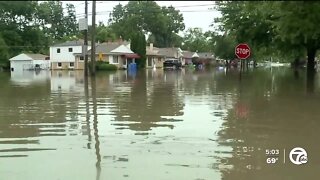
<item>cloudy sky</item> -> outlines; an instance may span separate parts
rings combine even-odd
[[[214,1],[156,1],[158,5],[163,6],[169,6],[171,5],[177,9],[180,10],[183,15],[186,29],[190,28],[199,27],[203,29],[203,31],[212,30],[214,28],[209,26],[213,23],[214,18],[221,16],[219,12],[215,10],[208,10],[214,7]],[[106,24],[108,19],[110,11],[112,11],[113,7],[120,3],[120,4],[125,5],[129,2],[127,1],[97,1],[96,10],[97,14],[96,19],[97,24],[100,20]],[[63,1],[64,6],[68,3],[74,4],[76,9],[77,19],[84,17],[84,1]],[[89,24],[91,24],[91,19],[92,5],[91,1],[88,1],[88,11],[89,15],[88,20]]]

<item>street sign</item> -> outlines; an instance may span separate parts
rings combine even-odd
[[[87,18],[86,20],[86,18],[83,18],[79,19],[79,29],[80,31],[85,30],[89,29],[88,28]]]
[[[239,44],[235,47],[235,55],[240,59],[246,59],[250,56],[251,52],[249,51],[251,51],[249,46],[247,44],[243,43]]]

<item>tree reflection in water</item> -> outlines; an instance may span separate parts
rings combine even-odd
[[[171,122],[176,121],[172,119],[168,120],[161,117],[164,116],[178,116],[182,115],[183,102],[176,94],[176,82],[168,83],[163,83],[163,79],[161,80],[147,79],[146,71],[138,71],[135,78],[130,85],[131,91],[127,94],[122,93],[121,97],[117,96],[112,98],[111,100],[117,108],[112,110],[115,114],[115,123],[112,124],[117,126],[121,129],[128,128],[135,131],[148,131],[154,127],[167,127],[172,129],[174,126],[168,123],[164,124],[160,122]]]

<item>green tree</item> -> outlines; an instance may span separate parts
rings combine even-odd
[[[144,33],[140,31],[133,34],[131,38],[131,44],[130,46],[132,51],[136,53],[141,57],[136,61],[138,65],[138,67],[143,68],[145,67],[146,59],[146,41]]]
[[[9,56],[8,47],[1,34],[0,35],[0,66],[3,65],[4,65],[8,62]]]
[[[0,1],[0,28],[1,36],[0,40],[1,46],[1,55],[0,59],[7,61],[10,58],[22,52],[43,53],[48,54],[49,47],[53,40],[62,40],[67,38],[65,37],[73,37],[73,35],[77,33],[77,24],[75,16],[74,5],[67,5],[67,12],[63,13],[62,3],[59,1],[47,1],[39,3],[36,1]]]
[[[96,28],[96,41],[98,41],[102,43],[105,42],[110,41],[108,40],[113,41],[117,39],[117,37],[115,33],[114,33],[111,27],[105,26],[104,25],[101,21],[98,26]]]
[[[184,30],[185,26],[183,22],[183,17],[181,13],[177,10],[172,7],[160,7],[156,2],[152,1],[130,1],[127,5],[123,6],[120,4],[114,7],[113,11],[110,15],[109,22],[110,26],[118,37],[120,36],[124,38],[125,40],[129,40],[133,35],[132,34],[139,31],[145,34],[151,34],[153,39],[153,43],[158,47],[164,47],[177,45],[181,44],[181,37],[177,36],[180,31]]]
[[[221,24],[222,29],[230,31],[230,34],[235,34],[237,42],[248,42],[252,45],[254,49],[261,50],[259,49],[267,48],[269,52],[275,52],[271,54],[279,55],[283,57],[300,57],[306,55],[308,56],[308,70],[314,70],[314,61],[316,53],[320,46],[319,38],[320,34],[320,30],[317,26],[317,21],[320,17],[319,8],[320,10],[320,4],[315,2],[272,2],[268,1],[260,2],[248,2],[227,1],[223,2],[217,2],[217,8],[222,14],[221,18],[216,19],[216,22]]]
[[[188,29],[184,35],[183,41],[184,43],[185,44],[181,47],[184,49],[191,51],[208,52],[212,51],[211,47],[209,43],[209,37],[203,33],[201,28],[192,28]]]
[[[217,36],[213,37],[214,45],[214,52],[215,56],[221,59],[229,60],[233,60],[235,58],[234,49],[236,45],[236,42],[234,37],[230,35],[215,35]]]
[[[39,4],[37,8],[37,16],[38,20],[37,21],[43,30],[47,37],[51,38],[54,42],[55,40],[59,41],[61,40],[66,36],[70,36],[70,37],[74,36],[79,33],[78,32],[78,27],[75,14],[75,9],[74,5],[70,4],[66,5],[67,12],[65,15],[63,12],[62,2],[60,1],[46,1]]]
[[[64,36],[73,36],[77,34],[79,30],[78,29],[78,24],[76,18],[76,13],[75,8],[73,4],[66,4],[67,14],[63,17],[63,21],[65,29],[65,33]]]

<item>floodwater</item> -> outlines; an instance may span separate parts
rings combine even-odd
[[[96,77],[85,81],[82,71],[52,71],[9,73],[0,72],[0,180],[92,180],[96,179],[171,180],[225,180],[318,179],[320,167],[320,81],[319,73],[309,82],[303,69],[296,72],[288,68],[259,69],[240,73],[236,70],[215,69],[194,71],[186,69],[174,71],[154,70],[143,70],[136,73],[123,71],[98,73]],[[295,147],[303,147],[307,152],[307,164],[295,165],[290,161],[289,152]],[[265,155],[268,150],[274,150],[272,156]],[[267,163],[268,157],[275,163]]]

